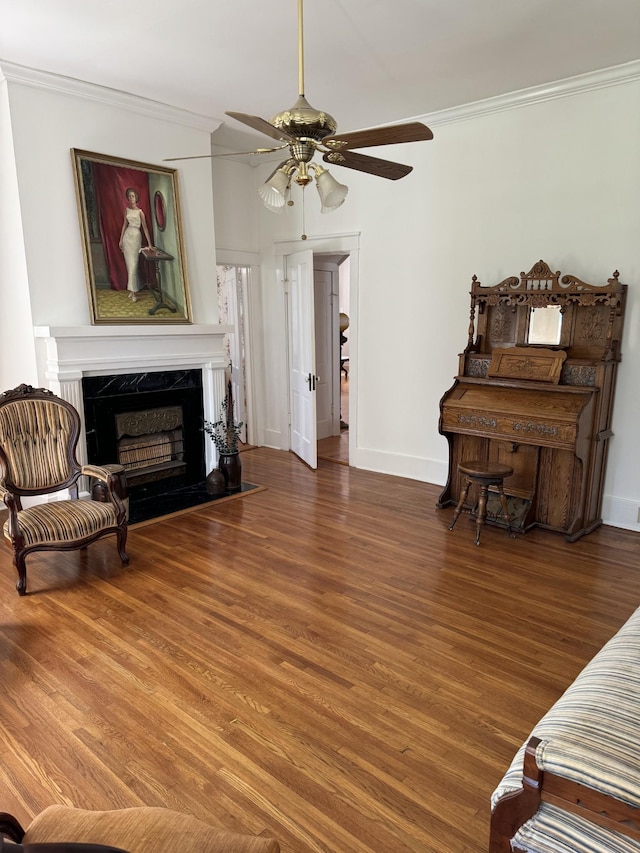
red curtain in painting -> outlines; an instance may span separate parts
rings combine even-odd
[[[112,290],[126,290],[128,277],[123,252],[118,248],[127,205],[126,192],[127,188],[133,188],[138,193],[138,205],[144,212],[150,234],[153,240],[151,209],[147,175],[144,171],[94,162],[92,166],[93,178],[100,229]],[[143,233],[143,246],[147,244]]]

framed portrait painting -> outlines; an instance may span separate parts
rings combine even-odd
[[[83,246],[86,277],[93,324],[162,324],[191,323],[191,310],[184,251],[177,171],[172,169],[71,149]]]

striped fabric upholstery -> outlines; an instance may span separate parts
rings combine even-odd
[[[67,456],[67,449],[74,422],[69,412],[54,400],[22,400],[7,404],[0,409],[0,443],[7,457],[11,479],[19,489],[45,489],[68,481],[71,471]]]
[[[0,498],[9,511],[3,527],[4,537],[13,549],[13,561],[18,577],[15,588],[20,596],[27,595],[27,575],[26,558],[31,552],[43,550],[66,551],[84,547],[105,536],[115,535],[117,551],[123,566],[130,564],[125,544],[127,539],[126,484],[122,466],[80,465],[76,454],[81,425],[80,417],[73,405],[44,388],[35,388],[24,383],[0,394]],[[78,500],[78,482],[81,476],[88,477],[92,500]],[[54,498],[43,503],[37,500],[40,496],[57,494]],[[25,507],[24,503],[36,504]]]
[[[27,546],[39,544],[69,542],[80,540],[93,535],[107,527],[116,527],[117,523],[115,507],[112,503],[105,503],[89,500],[66,500],[42,504],[24,509],[18,513],[18,521]],[[8,520],[4,525],[4,535],[9,540]]]
[[[636,807],[640,806],[640,607],[583,670],[573,683],[534,728],[531,734],[542,739],[535,754],[540,769],[582,784]],[[640,842],[594,826],[588,822],[545,804],[531,820],[521,828],[514,840],[530,851],[602,851],[608,853],[640,853]],[[517,753],[507,772],[492,795],[492,808],[507,793],[521,788],[525,742]]]
[[[544,802],[535,817],[522,826],[514,838],[514,842],[519,848],[536,853],[588,853],[637,853],[640,847],[636,841],[613,831],[606,829],[569,812]]]

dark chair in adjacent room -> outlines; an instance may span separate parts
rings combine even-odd
[[[14,552],[14,562],[18,575],[16,587],[20,595],[26,594],[26,556],[35,551],[81,549],[103,536],[115,534],[117,538],[117,550],[123,564],[127,565],[129,560],[126,550],[127,520],[119,466],[80,465],[75,457],[80,428],[80,417],[74,406],[45,389],[21,385],[0,395],[0,497],[8,509],[8,516],[3,529],[4,535]],[[83,474],[100,487],[94,490],[97,500],[78,500],[78,480]],[[69,499],[50,501],[23,508],[22,499],[52,494],[67,489]]]
[[[504,520],[507,525],[509,534],[513,536],[511,521],[506,498],[503,488],[503,480],[513,474],[513,468],[504,464],[479,460],[459,462],[458,470],[465,480],[454,515],[448,530],[452,530],[465,505],[470,487],[475,483],[479,488],[476,523],[476,537],[475,544],[479,545],[482,526],[486,522],[488,492],[490,487],[494,488],[499,496]]]
[[[0,813],[0,833],[17,843],[25,845],[25,851],[44,851],[49,849],[40,845],[56,844],[60,853],[74,850],[73,844],[92,845],[107,845],[131,853],[176,853],[183,850],[192,853],[280,853],[279,843],[273,838],[238,833],[210,825],[187,814],[160,807],[138,807],[104,811],[91,811],[60,805],[51,805],[38,815],[25,830],[14,817],[6,813]],[[77,853],[85,853],[83,848]]]

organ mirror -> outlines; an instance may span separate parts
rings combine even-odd
[[[535,307],[530,310],[529,319],[527,342],[532,345],[536,345],[555,346],[560,344],[561,336],[563,314],[559,305],[550,305],[542,307]]]

